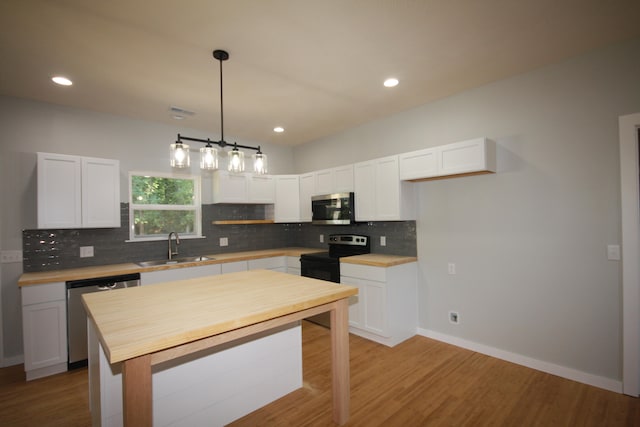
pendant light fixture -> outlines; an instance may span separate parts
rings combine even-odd
[[[172,167],[177,168],[186,168],[190,166],[189,151],[189,146],[182,141],[191,141],[205,143],[205,147],[200,149],[200,168],[204,170],[217,170],[219,157],[218,150],[213,144],[223,148],[232,144],[233,148],[227,153],[228,161],[228,170],[232,172],[244,172],[244,152],[240,151],[239,148],[254,150],[258,152],[252,156],[254,163],[253,172],[257,174],[263,174],[267,173],[267,156],[261,152],[260,146],[256,147],[241,145],[236,143],[230,144],[224,140],[223,86],[223,78],[222,63],[229,59],[229,53],[223,50],[213,50],[213,57],[220,62],[220,109],[221,139],[217,141],[182,136],[178,133],[176,142],[170,145],[170,162]]]

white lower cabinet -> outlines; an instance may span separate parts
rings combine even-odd
[[[39,378],[68,370],[67,369],[67,329],[66,306],[66,286],[64,282],[57,282],[47,284],[26,286],[21,288],[22,298],[22,307],[24,354],[24,366],[27,380]]]
[[[179,280],[215,275],[221,274],[221,268],[220,264],[210,264],[206,265],[192,267],[178,268],[140,273],[142,286],[165,282]]]
[[[248,269],[248,262],[246,261],[237,261],[233,262],[230,262],[221,264],[221,274],[224,274],[236,272],[247,271]]]
[[[376,267],[357,264],[341,263],[341,283],[357,287],[359,293],[349,299],[349,316],[350,332],[355,334],[389,346],[393,346],[415,335],[417,326],[417,264],[413,262],[390,267]]]
[[[300,258],[299,256],[287,256],[286,259],[286,271],[288,274],[301,275],[301,271]]]
[[[248,270],[267,269],[282,272],[286,272],[287,268],[285,256],[277,256],[279,257],[274,257],[254,259],[248,261]]]

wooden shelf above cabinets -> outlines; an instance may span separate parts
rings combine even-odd
[[[212,225],[234,225],[255,224],[272,224],[276,221],[269,219],[257,219],[255,220],[216,220],[212,221]]]

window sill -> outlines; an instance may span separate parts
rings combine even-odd
[[[262,219],[260,220],[216,220],[212,221],[213,226],[214,225],[232,225],[253,224],[272,224],[276,222],[273,220],[266,220]]]
[[[146,237],[142,238],[137,238],[132,240],[132,239],[125,240],[126,243],[144,242],[155,241],[167,241],[167,237]],[[206,236],[184,235],[185,236],[179,235],[179,239],[181,240],[198,239],[202,239],[206,238]]]

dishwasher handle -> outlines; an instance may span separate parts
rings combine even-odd
[[[98,286],[98,290],[102,291],[106,291],[114,289],[117,287],[117,283],[111,283],[113,284],[100,285]]]

